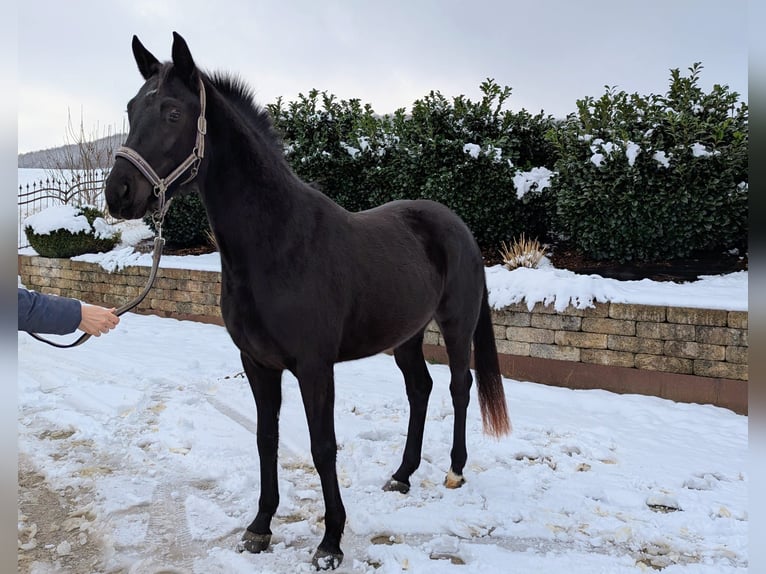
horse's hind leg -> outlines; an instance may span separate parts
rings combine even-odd
[[[457,488],[464,484],[463,471],[467,458],[466,435],[466,419],[472,381],[470,366],[472,330],[467,327],[464,318],[456,320],[440,320],[436,318],[444,339],[449,361],[449,366],[451,375],[450,390],[452,398],[454,413],[453,444],[451,452],[451,465],[450,470],[445,480],[445,485],[449,488]]]
[[[267,549],[270,543],[272,533],[270,528],[271,520],[277,509],[279,501],[277,474],[278,434],[278,418],[281,405],[281,379],[282,371],[262,367],[242,354],[242,361],[255,399],[257,411],[257,443],[260,462],[260,479],[261,489],[258,513],[243,535],[240,550],[258,553]]]
[[[410,408],[410,415],[406,442],[402,462],[399,468],[385,486],[384,490],[392,490],[406,493],[410,487],[410,477],[419,466],[421,459],[423,437],[428,401],[433,385],[432,380],[427,368],[422,349],[423,339],[423,330],[395,349],[394,356],[397,364],[403,374]]]

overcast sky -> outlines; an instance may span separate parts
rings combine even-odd
[[[199,67],[236,72],[252,85],[261,104],[271,103],[280,95],[289,101],[313,88],[370,103],[377,113],[390,113],[437,89],[449,98],[461,94],[476,100],[480,82],[489,77],[513,89],[509,107],[559,116],[575,111],[577,98],[602,95],[606,84],[628,92],[666,93],[670,68],[686,69],[699,60],[704,66],[700,83],[707,92],[715,83],[727,85],[747,100],[748,49],[746,0],[643,0],[632,2],[609,0],[379,0],[73,0],[68,2],[29,0],[18,5],[18,143],[19,153],[63,145],[69,116],[88,133],[120,132],[126,124],[125,105],[142,83],[129,47],[134,33],[161,60],[169,60],[173,30],[184,36]]]

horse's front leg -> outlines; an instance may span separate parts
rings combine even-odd
[[[242,354],[242,361],[255,399],[257,411],[257,444],[260,461],[260,478],[261,490],[257,515],[243,535],[240,549],[255,553],[261,552],[267,549],[271,540],[271,520],[277,509],[279,500],[277,469],[278,443],[278,418],[282,400],[281,389],[281,379],[282,371],[263,367]]]
[[[318,569],[333,569],[339,566],[343,558],[340,543],[345,524],[346,514],[342,501],[337,477],[336,462],[337,446],[334,425],[334,383],[332,362],[327,364],[300,364],[296,373],[299,383],[309,428],[313,462],[320,477],[325,507],[325,533],[313,558],[313,564]]]

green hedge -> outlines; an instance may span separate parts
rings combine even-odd
[[[169,246],[178,247],[193,247],[207,245],[210,241],[210,227],[205,210],[195,186],[192,186],[192,190],[186,194],[175,196],[167,211],[162,224],[162,234]],[[151,214],[144,217],[144,222],[156,233],[157,229]]]
[[[665,95],[628,94],[609,87],[600,99],[589,97],[576,102],[577,112],[558,122],[543,113],[514,112],[506,109],[512,90],[488,79],[480,85],[481,98],[474,102],[462,95],[449,99],[436,90],[414,102],[409,113],[404,108],[382,117],[358,100],[339,100],[331,94],[314,90],[287,104],[280,98],[267,107],[284,142],[286,156],[297,175],[316,186],[349,211],[359,211],[401,198],[430,198],[446,204],[465,220],[484,250],[495,254],[502,243],[523,234],[544,241],[569,241],[585,255],[599,259],[654,261],[687,256],[700,249],[747,249],[748,155],[748,109],[728,87],[715,85],[709,94],[698,87],[701,64],[694,64],[686,77],[671,69],[670,87]],[[184,245],[207,242],[207,219],[195,193],[183,201],[177,200],[170,207],[164,229],[168,241]],[[550,183],[519,189],[514,181],[536,168],[551,170]]]
[[[531,193],[521,198],[515,192],[513,179],[519,170],[540,166],[553,167],[558,152],[545,135],[554,125],[552,118],[541,113],[534,116],[523,110],[517,114],[504,108],[512,90],[489,79],[480,85],[481,99],[475,102],[462,95],[449,99],[435,91],[414,102],[409,114],[402,108],[388,116],[377,116],[369,105],[362,106],[359,100],[338,100],[332,95],[314,90],[287,105],[280,99],[268,108],[286,144],[287,157],[298,177],[317,183],[324,193],[350,211],[364,210],[392,200],[426,198],[444,203],[464,219],[484,249],[493,249],[524,231],[535,236],[547,236],[549,219],[545,201]]]
[[[556,197],[556,219],[560,232],[585,254],[596,259],[655,261],[685,257],[699,250],[746,249],[748,205],[748,113],[746,104],[738,103],[739,95],[718,84],[707,94],[698,87],[701,64],[694,64],[686,77],[672,69],[669,91],[664,95],[640,96],[609,88],[600,99],[586,98],[577,102],[578,112],[569,116],[564,124],[551,135],[560,155],[555,167],[558,173],[553,186]]]

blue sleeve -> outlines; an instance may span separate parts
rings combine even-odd
[[[37,333],[62,335],[74,332],[81,322],[81,302],[75,299],[44,294],[24,289],[18,287],[18,330]]]

